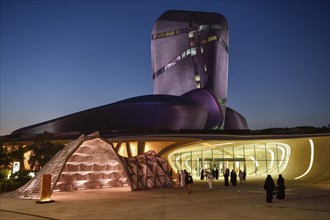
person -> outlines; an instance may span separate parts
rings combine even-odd
[[[263,189],[264,188],[266,192],[266,202],[271,203],[272,203],[273,196],[273,192],[275,189],[275,184],[271,176],[272,175],[268,175],[265,181]]]
[[[203,180],[204,180],[204,169],[201,170],[201,175],[200,179]]]
[[[244,174],[241,169],[240,171],[239,169],[239,176],[240,182],[242,185],[244,178]]]
[[[183,170],[182,169],[180,174],[181,180],[180,178],[181,181],[181,186],[185,186],[185,174]]]
[[[247,171],[243,170],[243,181],[246,181],[246,172]]]
[[[284,179],[280,173],[279,176],[279,177],[277,181],[277,193],[276,195],[277,199],[282,200],[286,199],[285,198],[285,190],[286,188],[284,183]]]
[[[185,175],[184,186],[187,186],[187,183],[188,173],[185,169],[184,171],[184,175],[185,173],[184,177]]]
[[[187,187],[189,195],[191,192],[192,187],[193,183],[193,179],[190,173],[190,171],[187,176]]]
[[[227,167],[224,174],[225,182],[225,186],[229,186],[228,177],[229,179],[229,170]]]
[[[211,172],[207,172],[208,183],[210,191],[213,189],[213,174],[212,176]]]
[[[232,169],[231,174],[231,182],[233,186],[236,186],[237,180],[237,175],[234,169],[233,171]]]
[[[176,177],[176,185],[179,186],[180,186],[180,181],[181,183],[180,175],[181,177],[179,170],[177,170]]]
[[[218,170],[215,166],[212,171],[212,174],[215,179],[218,179]]]

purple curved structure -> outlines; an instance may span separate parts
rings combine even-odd
[[[189,129],[203,129],[208,115],[207,109],[192,100],[178,96],[162,95],[148,95],[128,99],[111,104],[83,111],[48,121],[16,130],[11,134],[35,134],[47,131],[52,133],[75,132],[90,133],[93,131],[110,132],[116,129],[121,129],[125,130],[132,129],[168,129],[172,130]]]
[[[221,108],[216,98],[209,90],[203,89],[196,89],[191,91],[190,91],[182,95],[182,97],[185,97],[195,101],[205,108],[208,112],[208,116],[206,121],[205,124],[204,129],[216,129],[220,126],[224,119]]]
[[[249,129],[244,117],[235,111],[226,107],[227,93],[229,39],[227,22],[224,16],[214,13],[179,11],[170,10],[159,16],[152,29],[152,39],[151,46],[154,95],[149,95],[132,98],[68,115],[55,119],[19,129],[12,132],[13,135],[30,134],[37,134],[46,131],[53,133],[63,133],[70,132],[91,133],[95,131],[106,133],[116,130],[122,130],[167,129],[171,130],[190,129],[217,129],[221,128],[232,129]]]

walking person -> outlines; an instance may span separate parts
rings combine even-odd
[[[203,180],[204,180],[204,168],[203,170],[202,168],[201,173],[200,179]]]
[[[231,172],[231,182],[233,186],[236,186],[237,180],[237,175],[235,171],[233,169]]]
[[[273,193],[275,189],[275,184],[271,176],[272,175],[268,175],[265,181],[263,189],[264,188],[266,192],[266,202],[271,203],[272,203],[273,195]]]
[[[242,170],[239,170],[239,178],[241,185],[243,183],[244,177],[244,172],[243,174]]]
[[[179,186],[180,186],[181,182],[181,177],[180,179],[181,176],[179,170],[177,170],[176,177],[176,185]]]
[[[180,180],[181,183],[181,187],[185,186],[185,174],[183,170],[182,169],[180,174],[181,180],[180,178],[181,182]]]
[[[187,178],[187,189],[189,194],[191,194],[191,191],[193,183],[193,179],[191,175],[189,174],[191,173],[188,173]]]
[[[281,200],[285,200],[285,191],[286,187],[284,183],[284,179],[280,173],[279,176],[279,177],[277,181],[277,193],[276,195],[277,199]]]
[[[229,170],[227,167],[224,174],[225,184],[225,186],[229,186],[229,181],[228,183],[229,175]]]
[[[246,181],[246,172],[247,171],[243,170],[243,181]]]
[[[208,183],[210,191],[213,189],[213,180],[214,178],[212,174],[210,173],[212,172],[207,172]]]
[[[184,182],[186,187],[187,185],[188,173],[185,169],[184,171],[185,177],[185,181]]]

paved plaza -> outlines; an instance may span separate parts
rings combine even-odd
[[[55,200],[55,203],[37,204],[35,200],[8,198],[2,195],[1,198],[1,207],[0,220],[11,219],[90,219],[172,219],[282,219],[304,219],[308,220],[313,219],[330,219],[330,182],[321,183],[315,184],[307,182],[295,180],[286,180],[286,200],[282,201],[274,199],[272,203],[265,203],[265,193],[263,187],[264,178],[248,177],[247,182],[236,186],[225,187],[222,179],[214,181],[214,189],[210,191],[206,180],[202,181],[196,179],[193,187],[192,194],[188,194],[185,188],[178,187],[161,189],[155,189],[144,191],[136,191],[132,192],[129,187],[108,189],[88,190],[84,190],[69,192],[54,192],[51,198]]]

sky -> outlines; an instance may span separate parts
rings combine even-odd
[[[263,129],[273,127],[281,127],[312,126],[317,127],[328,126],[330,110],[329,47],[330,36],[329,31],[329,1],[214,1],[203,0],[147,1],[107,0],[81,1],[77,0],[65,1],[29,1],[1,0],[1,112],[1,126],[0,135],[6,135],[17,129],[87,109],[142,95],[148,95],[153,93],[151,65],[151,30],[154,23],[161,14],[170,9],[219,13],[227,18],[229,25],[229,61],[227,106],[236,110],[246,118],[250,129]]]

